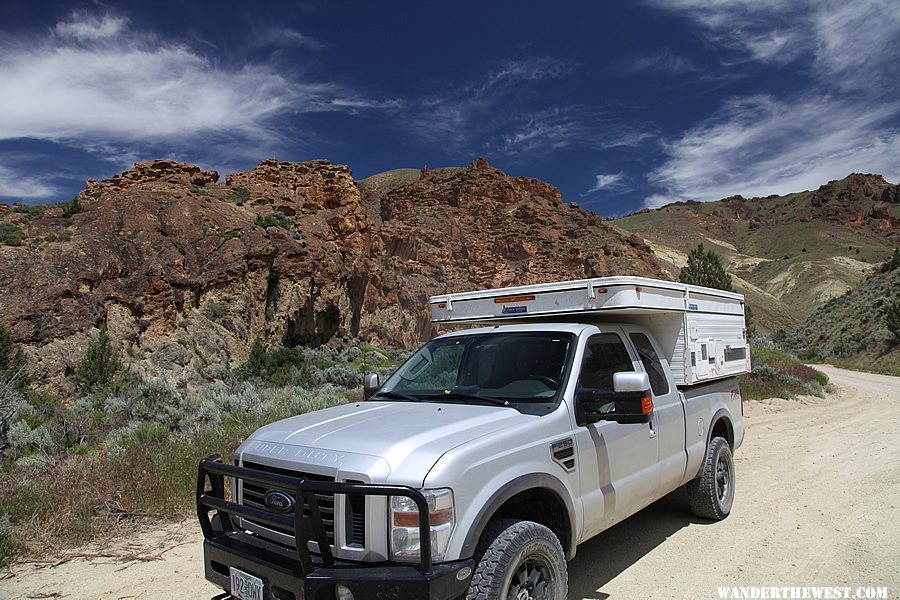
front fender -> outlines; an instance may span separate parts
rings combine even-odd
[[[476,512],[468,527],[461,551],[461,556],[467,558],[473,555],[480,537],[491,518],[504,503],[518,494],[533,489],[545,489],[550,491],[564,507],[568,530],[568,540],[565,549],[567,558],[574,556],[577,538],[574,506],[565,485],[558,479],[548,474],[542,473],[535,473],[520,476],[495,491],[481,509]]]

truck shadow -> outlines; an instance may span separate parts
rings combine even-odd
[[[692,515],[688,506],[686,491],[682,487],[622,522],[596,536],[578,547],[577,556],[568,564],[569,578],[569,599],[575,600],[588,599],[604,600],[611,596],[601,591],[603,587],[679,530],[692,524],[702,525],[712,523]]]

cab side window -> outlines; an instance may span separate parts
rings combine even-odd
[[[657,353],[648,337],[642,333],[631,333],[630,338],[637,350],[640,359],[649,377],[653,394],[659,396],[669,393],[669,384]]]
[[[578,387],[611,392],[613,391],[613,373],[633,370],[634,368],[626,347],[619,335],[611,333],[592,335],[586,344],[580,374]]]

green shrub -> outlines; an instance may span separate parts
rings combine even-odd
[[[893,337],[893,342],[900,342],[900,300],[894,301],[887,305],[883,310],[884,319],[885,325]]]
[[[251,197],[250,191],[243,187],[236,187],[222,198],[227,202],[232,202],[241,203],[249,201]]]
[[[824,389],[829,385],[830,381],[828,376],[823,372],[813,369],[813,373],[810,375],[813,381],[817,383]]]
[[[241,379],[247,379],[255,377],[262,377],[266,374],[267,368],[267,351],[259,338],[255,338],[251,346],[247,361],[240,366],[236,371],[237,376]]]
[[[63,204],[63,216],[66,218],[70,218],[76,214],[80,213],[85,212],[85,207],[81,204],[78,196],[75,197]]]
[[[24,238],[24,233],[16,223],[0,223],[0,243],[5,245],[17,247],[21,245]]]
[[[116,376],[122,369],[122,364],[115,350],[111,344],[106,330],[101,330],[98,336],[89,346],[84,356],[79,362],[76,368],[75,374],[78,390],[84,392],[91,392],[101,386],[105,386],[111,383]]]
[[[286,217],[282,212],[276,212],[271,215],[257,215],[254,222],[255,225],[263,228],[274,227],[280,227],[286,229],[291,229],[293,225],[292,221]]]
[[[24,205],[18,206],[13,209],[15,213],[23,215],[24,219],[29,222],[43,217],[48,207],[46,203],[39,205]]]
[[[741,388],[745,399],[759,399],[775,397],[789,398],[802,394],[823,397],[827,390],[829,381],[827,375],[801,363],[797,357],[776,347],[769,338],[758,336],[754,341],[752,351],[753,367],[750,375],[741,376]]]
[[[236,369],[235,374],[242,380],[254,379],[263,381],[273,385],[304,384],[311,381],[303,350],[298,347],[286,347],[280,346],[267,351],[259,338],[256,338],[251,346],[247,361]]]
[[[8,452],[14,457],[35,453],[49,454],[56,446],[56,445],[50,432],[46,426],[42,425],[32,428],[24,421],[17,421],[11,425],[7,434]]]

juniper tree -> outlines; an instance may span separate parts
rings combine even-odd
[[[718,255],[712,250],[705,251],[702,242],[690,253],[686,266],[680,270],[679,281],[683,283],[708,287],[729,291],[733,291],[731,275],[727,274]]]
[[[75,374],[78,388],[81,392],[91,392],[98,388],[111,382],[116,375],[122,370],[122,363],[111,344],[107,331],[102,329],[98,336],[89,346],[84,356],[78,363]]]

